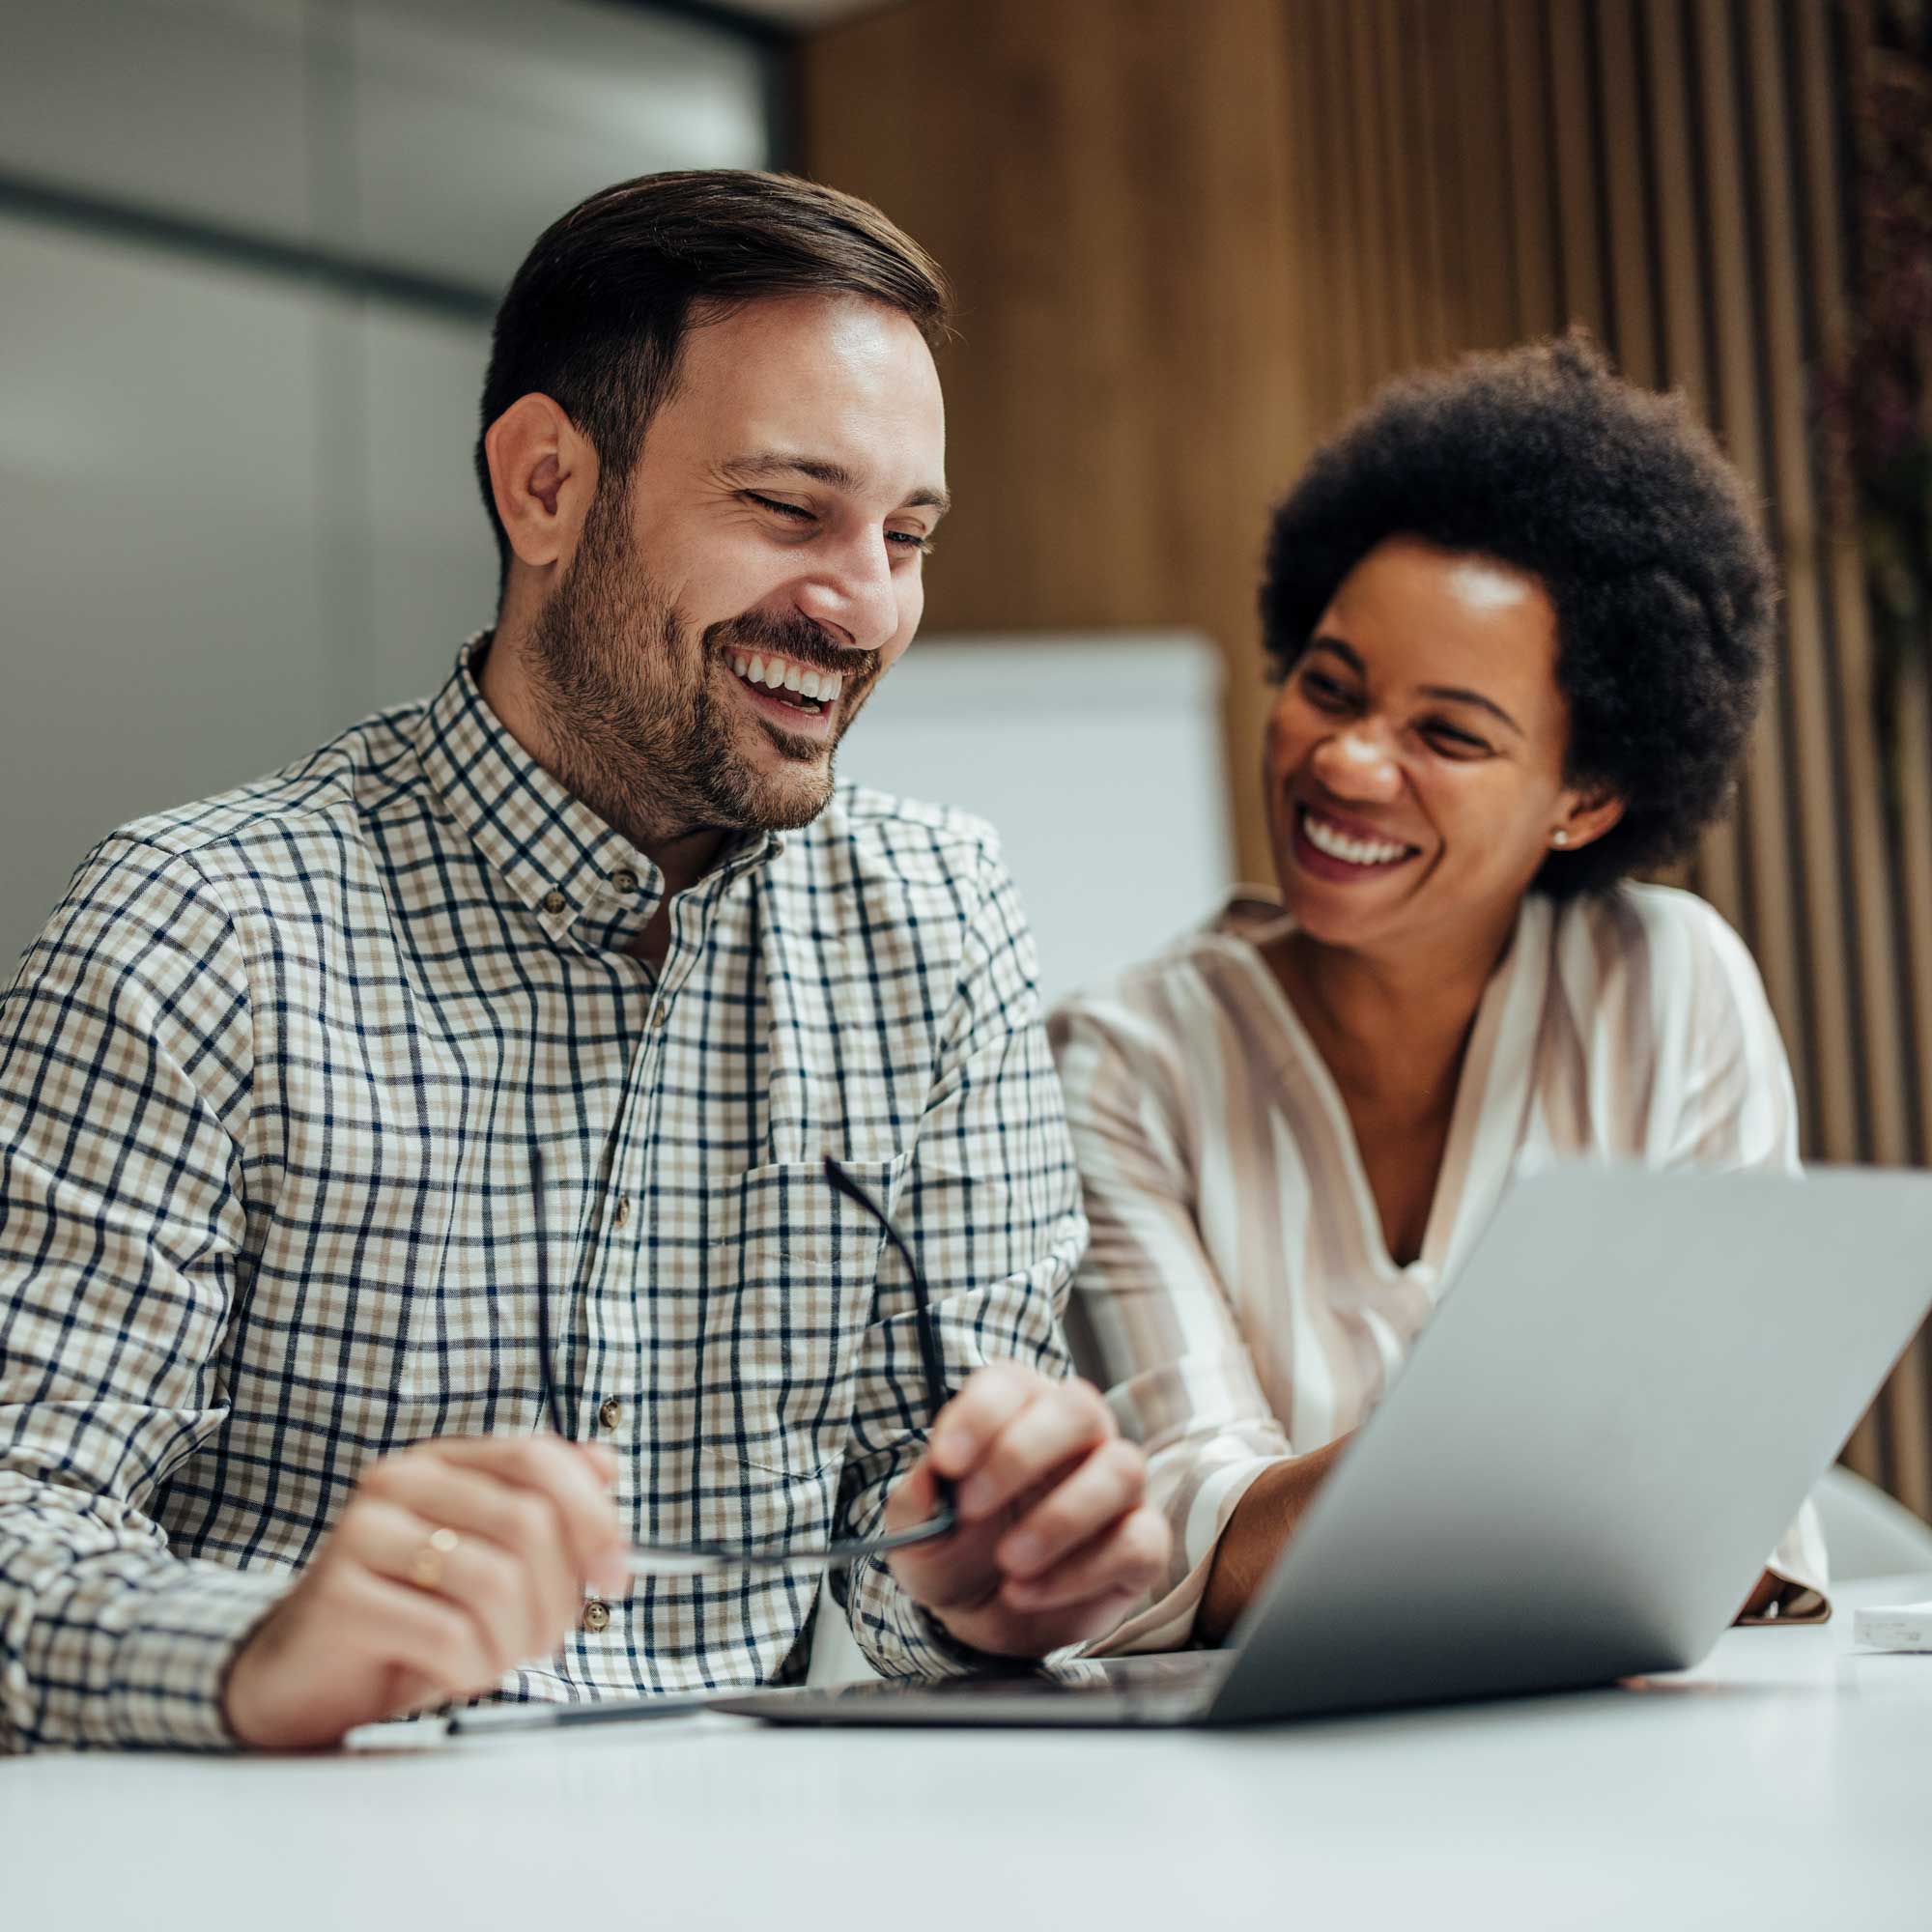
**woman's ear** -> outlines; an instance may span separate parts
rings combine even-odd
[[[539,570],[568,560],[575,549],[598,487],[596,451],[553,398],[533,392],[517,399],[490,427],[483,440],[496,506],[515,557]]]
[[[1625,803],[1619,796],[1595,791],[1576,791],[1563,794],[1563,809],[1549,835],[1549,844],[1563,850],[1575,850],[1593,842],[1613,828],[1624,816]]]

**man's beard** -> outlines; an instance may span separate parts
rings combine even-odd
[[[746,726],[724,714],[709,675],[728,648],[777,653],[843,676],[838,735],[841,738],[877,674],[875,658],[862,671],[809,620],[750,613],[712,625],[694,640],[673,604],[638,564],[617,517],[599,500],[590,514],[576,559],[534,623],[530,640],[533,695],[554,774],[576,797],[642,850],[700,829],[786,830],[807,825],[824,810],[833,787],[833,745],[795,737],[753,720],[782,757],[777,769],[758,770],[735,741]]]

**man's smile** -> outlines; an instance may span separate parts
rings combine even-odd
[[[730,651],[724,660],[741,694],[760,718],[773,724],[787,735],[816,743],[829,743],[844,679],[838,672],[822,671],[780,655],[751,651]]]

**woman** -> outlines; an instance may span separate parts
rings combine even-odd
[[[1205,931],[1055,1015],[1053,1034],[1088,1196],[1094,1239],[1069,1319],[1078,1354],[1151,1455],[1150,1492],[1169,1513],[1175,1556],[1152,1596],[1101,1649],[1157,1649],[1226,1634],[1353,1430],[1369,1415],[1519,1166],[1570,1157],[1795,1170],[1795,1105],[1783,1050],[1749,954],[1715,912],[1689,894],[1622,882],[1686,852],[1724,805],[1762,689],[1773,625],[1775,575],[1739,479],[1679,403],[1624,385],[1582,335],[1395,384],[1321,452],[1274,517],[1261,610],[1278,689],[1267,724],[1264,768],[1279,903],[1238,895]],[[1747,1610],[1816,1612],[1825,1580],[1822,1542],[1807,1512],[1781,1545]]]

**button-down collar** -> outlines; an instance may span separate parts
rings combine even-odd
[[[553,942],[572,941],[591,950],[624,950],[644,930],[663,899],[663,872],[644,853],[570,792],[525,750],[488,702],[475,676],[486,636],[465,641],[451,675],[424,711],[415,734],[416,751],[427,781],[517,902],[533,916]],[[695,890],[707,910],[737,879],[774,860],[784,847],[777,834],[751,832],[737,837]]]

